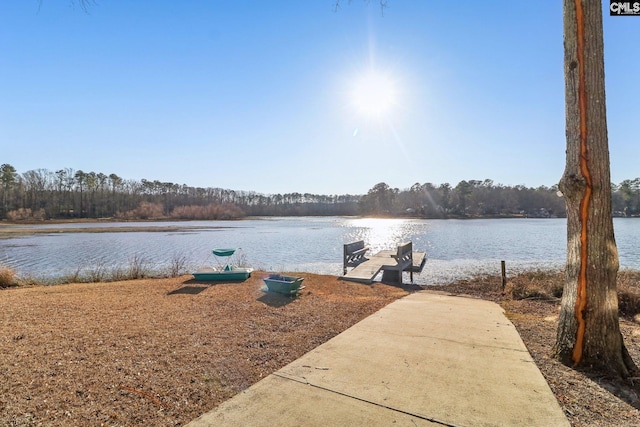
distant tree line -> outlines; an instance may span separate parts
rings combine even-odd
[[[454,187],[447,183],[436,185],[429,183],[422,184],[418,183],[405,190],[392,189],[384,183],[377,184],[359,201],[363,214],[387,213],[391,215],[412,215],[429,218],[454,218],[507,217],[523,216],[532,217],[563,217],[565,213],[564,201],[558,195],[557,186],[549,187],[528,188],[524,186],[509,186],[494,184],[492,180],[487,179],[482,181],[477,180],[461,181]]]
[[[330,196],[298,193],[265,195],[250,191],[236,191],[227,189],[194,187],[167,182],[125,179],[117,175],[83,171],[66,168],[54,172],[46,169],[31,170],[20,174],[10,164],[1,164],[0,169],[0,219],[27,220],[96,218],[135,219],[177,219],[181,220],[232,219],[257,215],[279,216],[296,215],[357,215],[359,196],[343,195]]]
[[[248,216],[323,216],[346,215],[407,216],[427,218],[502,217],[524,216],[531,217],[565,217],[565,202],[558,195],[558,186],[533,188],[495,184],[491,179],[460,181],[455,187],[448,184],[417,183],[404,190],[389,187],[386,183],[378,183],[364,195],[321,195],[306,193],[264,194],[211,187],[204,188],[143,179],[139,181],[124,179],[115,174],[88,172],[66,168],[54,172],[46,169],[40,169],[19,173],[10,164],[1,164],[0,169],[0,219],[33,221],[49,219],[110,218],[126,220],[167,219],[188,220],[236,219]],[[640,216],[640,177],[613,186],[613,198],[614,212],[619,216]]]

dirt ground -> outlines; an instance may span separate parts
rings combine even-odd
[[[170,426],[183,425],[398,298],[420,288],[390,286],[378,282],[371,286],[341,281],[332,276],[303,274],[305,288],[297,299],[262,292],[264,272],[255,272],[247,282],[230,284],[206,284],[193,281],[192,276],[122,282],[15,288],[0,291],[0,426]],[[549,356],[555,337],[558,301],[533,299],[515,300],[504,297],[495,281],[481,279],[438,288],[451,293],[463,293],[499,302],[512,320],[573,426],[640,426],[640,389],[629,382],[622,383],[565,367]],[[640,364],[640,325],[629,319],[621,319],[621,326],[630,355]]]

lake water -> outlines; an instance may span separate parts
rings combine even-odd
[[[120,226],[159,227],[176,226],[189,228],[179,232],[157,231],[152,232],[58,233],[32,235],[0,240],[0,264],[12,267],[21,275],[39,277],[60,277],[80,270],[89,271],[98,267],[111,269],[128,267],[134,258],[140,260],[154,272],[167,271],[177,258],[185,258],[187,271],[194,271],[203,266],[214,266],[221,262],[210,253],[213,248],[239,247],[242,261],[257,269],[272,271],[310,272],[341,275],[343,243],[364,240],[373,253],[383,249],[394,249],[396,244],[409,240],[413,242],[414,250],[427,252],[425,271],[414,277],[416,283],[423,284],[441,283],[482,273],[500,274],[500,261],[505,259],[508,273],[530,268],[561,269],[565,263],[566,239],[566,219],[502,219],[456,220],[380,219],[336,217],[289,217],[283,218],[262,218],[239,221],[207,221],[185,222],[43,225],[39,228],[115,227]],[[615,218],[614,224],[620,259],[621,268],[640,269],[640,219]]]

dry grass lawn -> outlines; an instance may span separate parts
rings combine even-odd
[[[247,282],[226,284],[207,284],[194,282],[191,276],[169,279],[138,280],[122,282],[0,289],[0,426],[172,426],[184,424],[295,359],[396,299],[407,294],[402,288],[380,284],[370,286],[340,281],[336,277],[301,274],[305,288],[297,299],[265,293],[261,290],[265,273],[255,272]]]

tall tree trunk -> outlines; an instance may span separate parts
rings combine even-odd
[[[560,184],[567,206],[567,254],[566,279],[561,307],[555,352],[564,364],[608,371],[621,376],[628,376],[637,369],[626,350],[619,327],[616,281],[619,264],[613,229],[610,174],[605,101],[602,8],[600,0],[564,0],[564,25],[566,120],[566,167]]]

